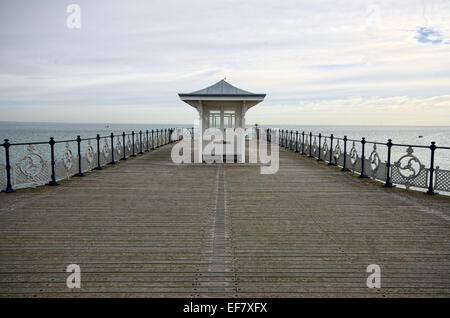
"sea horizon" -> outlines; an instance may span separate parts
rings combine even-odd
[[[430,163],[430,152],[429,147],[432,141],[438,146],[450,147],[450,126],[411,126],[401,125],[395,126],[387,125],[290,125],[274,125],[259,123],[259,127],[266,128],[284,129],[290,131],[308,134],[311,132],[317,136],[320,132],[324,137],[332,134],[336,138],[347,138],[356,140],[355,145],[356,150],[361,154],[361,140],[363,136],[368,143],[366,149],[366,158],[374,150],[372,142],[386,143],[390,138],[393,143],[413,146],[414,155],[427,167]],[[49,152],[47,143],[52,136],[56,141],[69,140],[74,140],[79,136],[83,139],[95,137],[98,133],[101,137],[108,137],[112,133],[116,136],[124,132],[128,133],[135,132],[171,128],[191,128],[194,124],[142,124],[120,123],[73,123],[51,122],[22,122],[0,121],[0,140],[8,139],[11,144],[22,143],[42,142],[45,144],[34,146],[35,150],[48,158]],[[450,152],[437,150],[435,154],[435,165],[445,168],[450,170]],[[27,146],[12,146],[11,153],[15,163],[27,153]],[[394,162],[407,152],[407,147],[396,146],[391,149]],[[377,146],[376,151],[384,162],[387,157],[387,146]],[[58,158],[62,156],[65,149],[64,143],[59,143],[55,148],[56,154]],[[76,142],[69,142],[69,146],[74,154],[76,151]],[[4,163],[4,151],[0,148],[0,164]],[[87,144],[82,142],[82,152],[86,150]],[[354,142],[348,142],[348,152]],[[255,124],[246,124],[247,129]]]
[[[90,124],[113,125],[162,125],[169,126],[173,125],[180,126],[192,127],[192,122],[191,124],[185,123],[137,123],[115,122],[75,122],[53,121],[18,121],[0,120],[0,124],[3,123],[13,123],[36,124]],[[280,126],[338,126],[361,127],[450,127],[450,125],[414,125],[400,124],[394,125],[374,124],[366,125],[344,124],[282,124],[266,123],[260,122],[257,126],[265,126],[269,127]],[[246,124],[247,128],[255,125],[253,124]]]

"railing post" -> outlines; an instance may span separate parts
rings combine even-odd
[[[350,171],[346,166],[347,150],[347,136],[344,136],[343,140],[344,144],[344,152],[343,165],[343,169],[342,167],[341,171]]]
[[[287,148],[287,130],[283,130],[284,132],[283,136],[284,134],[284,139],[283,144],[284,148]]]
[[[313,157],[312,154],[312,132],[310,132],[309,136],[310,140],[309,145],[309,156],[307,156],[311,158]]]
[[[335,164],[334,164],[332,160],[333,148],[333,139],[334,137],[332,133],[330,136],[330,150],[329,161],[328,165],[337,165]]]
[[[319,137],[318,148],[318,157],[317,161],[323,161],[323,159],[321,159],[321,138],[322,136],[320,132],[318,136]]]
[[[391,139],[388,139],[387,145],[388,149],[387,155],[386,170],[386,180],[384,186],[385,187],[393,187],[391,176],[391,149],[393,144]]]
[[[287,129],[284,131],[284,147],[285,149],[288,148],[288,135],[289,133]]]
[[[77,141],[77,148],[78,160],[78,164],[79,172],[74,176],[78,176],[81,177],[85,175],[82,172],[82,165],[81,148],[81,138],[78,134],[76,141]]]
[[[437,194],[434,192],[433,181],[433,175],[435,170],[434,167],[434,154],[437,147],[436,148],[435,142],[431,142],[430,148],[431,152],[430,166],[429,171],[430,175],[429,180],[429,185],[428,190],[426,193],[426,194],[431,195]]]
[[[302,135],[301,150],[301,155],[305,155],[304,149],[304,145],[305,135],[304,131],[302,131]]]
[[[300,151],[298,150],[299,134],[297,130],[296,132],[295,151],[296,152],[298,153]]]
[[[100,136],[98,133],[96,137],[97,143],[97,167],[92,170],[102,170],[100,159]]]
[[[111,162],[108,164],[116,164],[115,160],[114,159],[114,135],[112,131],[110,136],[111,140]],[[106,140],[105,141],[106,143]]]
[[[192,131],[191,138],[193,141],[194,137],[194,127],[192,127]],[[245,128],[245,127],[244,126],[244,128]]]
[[[142,130],[139,131],[140,145],[140,152],[137,154],[143,154],[142,147]]]
[[[287,129],[286,132],[286,143],[285,148],[288,149],[288,148],[290,149],[291,140],[292,138],[291,139],[292,135],[292,130],[290,133]]]
[[[149,152],[149,132],[150,131],[146,130],[146,148],[145,152]]]
[[[51,150],[51,180],[48,184],[48,185],[53,186],[55,186],[59,184],[56,182],[55,163],[55,159],[54,146],[56,142],[55,142],[53,137],[50,137],[50,141],[49,142]]]
[[[10,144],[8,139],[4,139],[4,141],[3,145],[5,149],[6,160],[6,164],[5,169],[6,169],[7,185],[5,190],[3,190],[7,193],[11,193],[16,191],[12,188],[11,177],[11,171],[10,160],[10,156],[9,152]]]
[[[157,128],[156,133],[156,147],[154,148],[159,148],[159,131]]]
[[[167,133],[167,129],[164,129],[164,145],[167,145],[168,143]]]
[[[132,154],[129,156],[134,157],[136,157],[135,152],[135,134],[133,130],[132,132]]]
[[[152,144],[151,142],[152,145],[151,150],[154,150],[155,149],[154,144],[154,131],[152,128],[151,132],[151,136]]]
[[[293,132],[291,129],[290,134],[290,139],[289,146],[289,150],[293,150]]]
[[[362,137],[361,143],[362,147],[361,165],[361,168],[360,175],[357,177],[362,178],[368,178],[368,176],[364,173],[365,161],[365,143],[366,145],[365,137]]]
[[[126,135],[124,131],[122,134],[123,140],[123,155],[121,159],[122,160],[127,160],[126,155],[126,137],[125,139]]]

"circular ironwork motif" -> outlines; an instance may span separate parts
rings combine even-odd
[[[355,146],[355,142],[353,141],[352,147],[350,151],[350,160],[352,165],[354,166],[357,162],[359,157],[358,158],[358,154]]]
[[[341,155],[342,153],[341,147],[340,146],[339,141],[338,141],[334,150],[334,154],[333,157],[336,163],[337,163],[337,161]]]
[[[137,134],[136,133],[135,142],[135,147],[136,151],[139,151],[139,139]]]
[[[110,150],[108,143],[108,139],[105,137],[103,148],[102,150],[104,158],[107,158],[109,156]]]
[[[325,156],[328,150],[328,147],[326,137],[323,144],[323,151],[322,149],[323,153],[323,156]]]
[[[373,150],[368,159],[370,163],[371,168],[373,172],[377,172],[378,168],[379,169],[381,162],[381,160],[377,152],[377,149],[375,144],[374,143]]]
[[[120,140],[120,136],[117,136],[116,149],[117,152],[120,156],[122,149],[122,145]]]
[[[316,137],[314,137],[313,146],[312,147],[313,153],[316,153],[317,149],[317,146]]]
[[[73,154],[70,148],[70,146],[68,142],[67,142],[65,146],[65,151],[63,155],[63,164],[66,170],[70,170],[73,164]]]
[[[46,162],[40,155],[35,152],[34,145],[28,145],[27,150],[28,152],[16,165],[22,174],[23,174],[29,178],[34,179],[34,177],[40,174],[44,168]]]
[[[128,134],[127,143],[127,147],[126,147],[129,153],[130,151],[131,153],[132,147],[132,145],[131,140],[129,135]]]
[[[413,179],[417,177],[421,171],[421,170],[425,168],[421,163],[419,159],[413,155],[413,150],[411,146],[410,145],[407,149],[407,154],[406,154],[401,157],[400,157],[398,161],[394,163],[394,166],[398,168],[400,174],[406,179]]]
[[[93,162],[94,158],[94,152],[93,148],[91,144],[91,143],[90,139],[88,142],[88,146],[86,152],[86,159],[90,165]]]

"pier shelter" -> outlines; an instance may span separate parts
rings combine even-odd
[[[236,87],[223,80],[203,89],[189,93],[182,93],[178,94],[182,101],[197,109],[199,116],[199,136],[197,152],[201,163],[204,158],[203,149],[209,141],[203,141],[204,131],[209,128],[217,128],[222,132],[224,140],[222,149],[224,157],[234,156],[238,162],[245,162],[245,136],[242,136],[242,142],[236,142],[234,148],[231,152],[226,145],[227,142],[226,137],[227,130],[239,128],[245,129],[245,115],[248,109],[256,105],[264,100],[266,94],[255,94]]]

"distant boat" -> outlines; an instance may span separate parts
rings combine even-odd
[[[109,128],[110,126],[109,125],[105,125],[104,129],[105,128]]]
[[[419,135],[418,138],[423,138],[423,136],[421,135]]]

